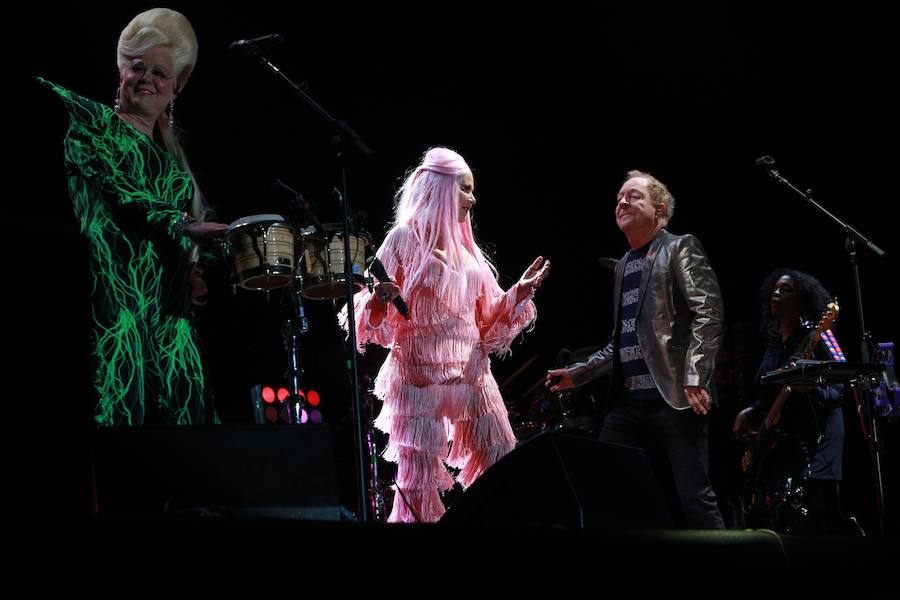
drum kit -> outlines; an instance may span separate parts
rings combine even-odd
[[[281,405],[285,422],[298,424],[303,422],[303,403],[299,380],[301,373],[299,354],[299,337],[310,329],[303,304],[303,298],[314,300],[333,300],[347,297],[347,280],[345,258],[344,228],[342,224],[331,223],[303,228],[281,214],[258,214],[239,218],[230,224],[224,235],[223,251],[230,268],[233,285],[251,291],[262,291],[268,294],[276,290],[286,290],[291,294],[295,318],[286,320],[282,331],[289,354],[289,377],[290,397]],[[372,280],[366,277],[366,255],[372,253],[372,238],[367,232],[361,230],[348,235],[350,278],[353,294],[372,284]]]

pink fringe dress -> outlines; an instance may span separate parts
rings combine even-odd
[[[490,370],[489,354],[504,355],[512,342],[536,317],[536,309],[530,298],[516,304],[516,285],[504,293],[491,273],[488,278],[489,286],[480,285],[479,266],[471,256],[463,273],[453,270],[447,291],[439,295],[438,288],[446,263],[436,256],[428,256],[430,263],[424,282],[410,290],[398,276],[412,271],[421,258],[420,241],[411,227],[392,228],[377,254],[389,275],[401,282],[402,296],[410,308],[411,320],[406,320],[391,306],[381,326],[373,327],[369,321],[370,312],[366,306],[372,295],[365,289],[354,296],[356,332],[360,353],[366,343],[375,343],[391,349],[375,381],[375,394],[384,404],[374,426],[390,435],[383,457],[398,464],[395,499],[388,522],[436,522],[445,510],[438,491],[451,489],[454,481],[444,464],[461,469],[456,480],[465,488],[514,447],[516,442],[498,386]],[[346,329],[346,307],[341,313],[341,325]],[[469,286],[462,286],[461,277],[468,277]]]

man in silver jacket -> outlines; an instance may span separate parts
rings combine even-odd
[[[613,371],[611,407],[598,438],[602,441],[643,447],[660,446],[668,458],[687,527],[720,529],[725,528],[708,475],[708,412],[714,402],[715,390],[712,379],[723,326],[723,305],[718,282],[699,241],[692,235],[673,235],[664,228],[674,214],[674,199],[664,184],[648,173],[631,170],[620,190],[615,211],[617,224],[628,240],[631,249],[616,266],[614,307],[615,323],[610,343],[585,361],[547,372],[547,387],[554,392],[582,385]]]

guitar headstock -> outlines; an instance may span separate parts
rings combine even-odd
[[[821,318],[817,327],[818,335],[830,328],[837,317],[839,312],[839,306],[836,299],[827,305],[826,309]]]

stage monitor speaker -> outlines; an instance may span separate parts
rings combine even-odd
[[[236,516],[338,520],[341,514],[330,429],[323,425],[281,426],[249,426],[160,426],[100,428],[94,432],[92,447],[94,490],[94,511],[100,516]]]
[[[446,512],[440,523],[486,526],[520,526],[578,528],[621,530],[674,528],[675,524],[645,452],[640,449],[614,444],[599,442],[587,437],[557,432],[542,433],[522,444],[484,473]]]

